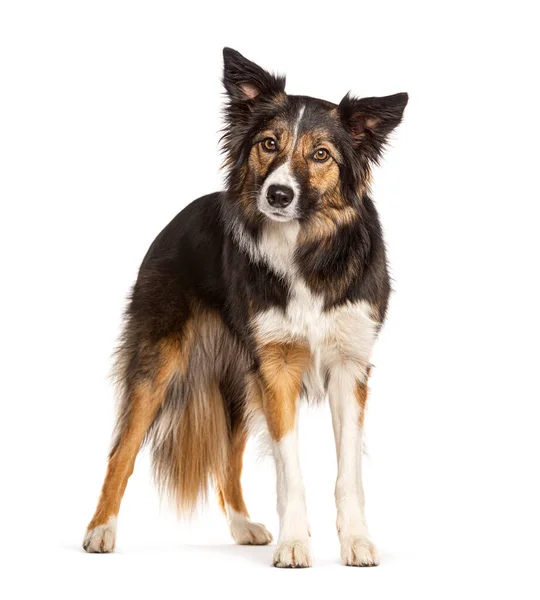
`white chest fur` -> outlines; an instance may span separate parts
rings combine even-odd
[[[274,308],[261,312],[255,317],[254,324],[258,339],[270,342],[283,341],[300,341],[308,344],[314,358],[312,371],[307,376],[309,388],[318,387],[322,384],[322,374],[333,368],[342,367],[355,370],[360,378],[364,377],[377,331],[377,323],[372,317],[371,306],[366,301],[350,302],[327,311],[323,310],[323,298],[311,292],[297,271],[294,261],[294,254],[299,228],[297,221],[284,223],[269,223],[256,246],[251,244],[248,251],[253,262],[264,262],[288,283],[290,291],[289,301],[285,311],[279,308]]]

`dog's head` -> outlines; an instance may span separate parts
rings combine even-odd
[[[361,197],[369,184],[371,166],[378,161],[390,133],[400,122],[409,96],[403,93],[385,97],[359,99],[346,95],[339,105],[313,98],[285,94],[285,77],[272,75],[234,50],[224,48],[224,83],[228,98],[225,114],[226,126],[223,138],[229,175],[229,189],[233,191],[246,219],[256,222],[266,219],[277,221],[304,220],[322,212],[331,220],[342,219],[358,209]]]

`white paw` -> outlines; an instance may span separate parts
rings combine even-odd
[[[343,562],[349,566],[377,566],[380,562],[376,548],[369,538],[362,536],[351,536],[341,540],[341,557]]]
[[[291,540],[279,544],[279,545],[274,554],[273,563],[275,567],[284,568],[302,568],[311,567],[312,563],[309,547],[309,542],[305,542],[300,540]]]
[[[240,519],[231,521],[230,528],[232,536],[236,543],[242,545],[266,545],[272,542],[273,538],[270,532],[261,524],[252,522],[248,519]]]
[[[109,553],[114,551],[116,538],[116,525],[117,521],[116,517],[111,517],[106,524],[87,530],[86,534],[83,541],[83,547],[86,552],[93,553]]]

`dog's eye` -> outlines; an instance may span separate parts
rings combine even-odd
[[[318,148],[313,155],[313,159],[319,162],[325,162],[330,156],[329,152],[324,148]]]
[[[263,149],[267,152],[273,152],[277,150],[277,145],[276,141],[272,138],[267,138],[262,141],[262,145]]]

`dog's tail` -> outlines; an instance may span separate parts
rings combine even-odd
[[[172,500],[180,513],[188,516],[193,513],[198,500],[206,498],[209,485],[212,481],[219,485],[226,477],[230,448],[233,416],[230,411],[241,413],[241,408],[228,406],[221,392],[219,383],[225,375],[230,381],[231,364],[240,364],[239,347],[225,330],[216,316],[207,313],[190,319],[183,332],[181,347],[168,353],[168,361],[177,361],[165,386],[160,406],[146,436],[145,442],[150,445],[155,480],[160,492]],[[128,424],[131,407],[130,381],[141,377],[141,372],[160,372],[155,365],[159,353],[155,347],[132,340],[128,328],[118,355],[116,374],[120,389],[120,403],[116,439],[120,439]]]
[[[149,433],[155,479],[159,490],[173,500],[180,514],[189,515],[193,513],[199,499],[205,499],[210,481],[223,481],[227,469],[229,449],[229,429],[226,408],[221,394],[216,384],[207,387],[188,396],[183,395],[182,384],[179,380],[170,387],[165,403],[157,416]]]

